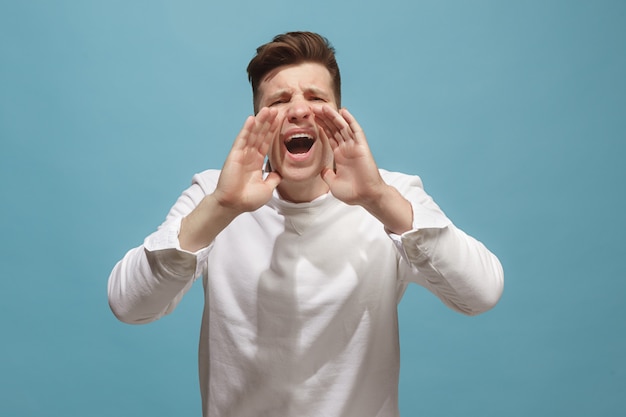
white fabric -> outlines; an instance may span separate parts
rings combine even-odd
[[[500,263],[484,246],[455,227],[423,190],[420,178],[381,170],[384,180],[398,189],[414,206],[414,230],[400,236],[387,234],[382,224],[361,207],[345,205],[329,194],[309,203],[294,204],[280,199],[278,195],[257,211],[240,215],[207,247],[194,254],[180,250],[177,237],[181,219],[215,188],[220,171],[206,171],[195,176],[191,187],[182,194],[159,229],[145,240],[144,245],[130,251],[115,267],[109,279],[109,299],[113,312],[126,323],[146,323],[171,312],[197,277],[203,276],[206,300],[202,323],[199,362],[204,417],[280,417],[398,417],[399,344],[396,307],[409,281],[421,284],[439,296],[449,307],[466,314],[477,314],[491,308],[500,297],[504,280]]]

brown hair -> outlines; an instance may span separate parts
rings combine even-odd
[[[310,32],[288,32],[274,37],[272,41],[257,48],[256,54],[250,62],[247,68],[248,77],[252,87],[255,113],[258,112],[258,90],[264,76],[280,66],[298,64],[305,62],[319,63],[327,68],[333,81],[333,88],[336,102],[339,107],[341,102],[341,87],[340,72],[335,57],[335,50],[326,38],[318,34]]]

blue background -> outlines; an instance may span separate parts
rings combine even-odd
[[[336,47],[344,81],[344,102],[366,131],[379,167],[421,175],[429,192],[459,227],[483,241],[500,257],[506,272],[505,294],[496,309],[472,319],[450,311],[421,287],[410,288],[400,306],[402,348],[401,409],[404,416],[626,416],[626,277],[624,272],[626,100],[626,1],[433,1],[393,0],[378,2],[323,0],[307,3],[271,0],[261,2],[159,1],[84,1],[0,1],[0,234],[0,416],[200,416],[196,355],[203,292],[199,281],[174,314],[146,327],[117,323],[106,304],[106,282],[113,264],[155,228],[196,171],[220,167],[237,132],[252,109],[245,68],[256,47],[285,30],[314,30],[328,37]]]

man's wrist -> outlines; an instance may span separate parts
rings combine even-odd
[[[412,229],[413,217],[413,210],[409,201],[404,198],[396,188],[385,183],[367,202],[362,205],[365,209],[382,222],[387,230],[399,235]]]
[[[225,207],[219,203],[214,194],[208,194],[201,202],[191,213],[182,219],[179,235],[179,242],[182,249],[194,252],[209,245],[221,231],[237,217],[240,213],[231,208]]]

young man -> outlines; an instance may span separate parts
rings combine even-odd
[[[199,368],[204,416],[275,416],[398,417],[399,351],[397,305],[408,283],[415,282],[429,289],[453,309],[472,316],[492,308],[502,294],[503,274],[499,261],[484,246],[455,227],[423,189],[418,177],[378,170],[360,125],[348,111],[340,108],[340,77],[333,49],[324,37],[309,32],[294,32],[278,36],[258,49],[247,70],[253,87],[255,116],[248,117],[220,171],[211,170],[195,175],[191,187],[182,194],[158,230],[146,238],[144,244],[128,252],[111,273],[108,291],[111,308],[120,320],[131,323],[147,323],[171,312],[196,278],[203,276],[205,305],[201,329]]]

